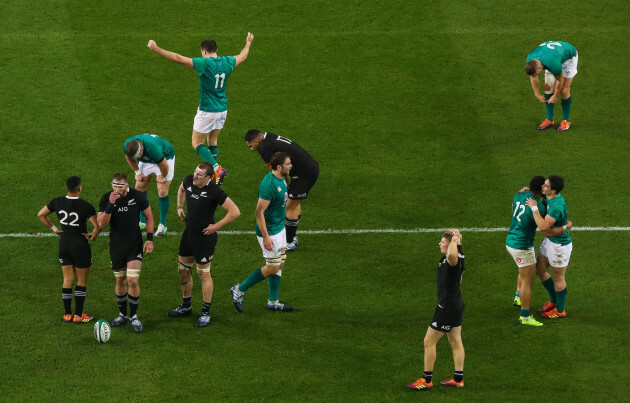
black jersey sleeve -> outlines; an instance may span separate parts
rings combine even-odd
[[[53,212],[57,211],[58,205],[58,198],[54,198],[47,204],[47,208],[52,212]]]
[[[86,201],[85,203],[86,205],[85,210],[86,208],[86,216],[88,219],[96,215],[96,212],[94,206],[90,203]]]
[[[134,189],[134,197],[136,197],[140,211],[143,211],[150,207],[150,205],[147,198],[144,193],[141,192]]]
[[[186,188],[192,185],[193,183],[193,175],[187,175],[184,179],[182,183],[183,183],[184,188]]]
[[[227,195],[223,190],[222,188],[216,185],[212,187],[212,199],[215,200],[218,205],[221,206],[224,204],[228,196]]]
[[[101,198],[99,202],[99,212],[104,212],[106,208],[109,203],[109,196],[111,192],[106,192]]]
[[[273,148],[269,143],[265,144],[266,143],[261,143],[259,148],[258,151],[261,157],[265,163],[269,163],[274,152]]]

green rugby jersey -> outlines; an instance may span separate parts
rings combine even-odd
[[[142,134],[127,139],[123,145],[123,153],[124,153],[127,145],[130,141],[139,140],[143,144],[144,150],[142,157],[137,160],[147,163],[159,163],[164,158],[168,160],[174,158],[175,154],[175,151],[172,145],[167,140],[163,139],[156,135],[152,134]]]
[[[210,112],[222,112],[227,110],[227,98],[225,92],[227,81],[236,64],[236,59],[232,56],[220,56],[215,58],[211,57],[206,58],[200,57],[192,59],[193,63],[193,68],[199,73],[199,80],[200,102],[198,107],[201,111]]]
[[[526,61],[528,61],[536,59],[540,61],[546,69],[550,71],[553,75],[558,76],[562,74],[562,63],[576,56],[577,54],[577,49],[569,43],[560,41],[549,41],[543,43],[528,54]]]
[[[520,193],[517,193],[513,198],[512,209],[513,213],[511,221],[511,225],[506,238],[506,245],[515,249],[525,250],[534,246],[534,240],[537,227],[531,208],[526,205],[526,198],[532,198],[537,201],[538,208],[540,213],[544,218],[546,209],[544,203],[537,197],[528,191]]]
[[[552,228],[561,227],[567,224],[568,220],[568,215],[566,202],[561,194],[559,194],[554,198],[547,201],[547,214],[556,220],[552,227]],[[549,241],[562,245],[567,245],[573,242],[567,230],[560,235],[555,237],[548,237]]]
[[[285,219],[286,203],[288,199],[288,192],[286,183],[284,179],[279,179],[270,171],[263,179],[259,187],[259,199],[271,201],[264,213],[266,223],[266,227],[269,235],[274,235],[279,233],[285,228]],[[257,236],[262,236],[257,222],[256,227],[256,232]]]

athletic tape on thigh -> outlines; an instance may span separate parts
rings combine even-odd
[[[138,278],[140,275],[140,269],[127,269],[127,277],[134,278]]]
[[[276,257],[266,257],[265,259],[267,264],[271,266],[277,266],[282,264],[283,262],[282,256],[278,256]]]
[[[282,269],[279,270],[274,274],[280,277],[282,276]]]
[[[114,272],[114,276],[117,277],[125,277],[127,272],[126,268],[125,270],[115,271]]]
[[[287,257],[286,253],[282,253],[281,256],[282,260],[282,264],[284,264],[287,258]]]
[[[192,264],[189,265],[178,261],[178,269],[184,270],[191,271],[192,267]]]
[[[202,269],[197,266],[196,267],[197,273],[209,273],[210,271],[210,265],[206,268],[204,268]]]

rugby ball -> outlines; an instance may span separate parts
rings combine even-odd
[[[111,332],[110,325],[106,320],[100,319],[95,323],[94,328],[94,335],[97,341],[101,343],[105,343],[109,340]]]

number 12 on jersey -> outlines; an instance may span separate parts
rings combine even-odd
[[[525,203],[524,205],[523,203],[522,206],[520,202],[516,202],[516,207],[513,214],[513,217],[516,217],[517,221],[521,223],[521,219],[520,218],[525,211],[526,207]],[[517,213],[517,211],[518,212],[518,216]],[[520,213],[519,211],[520,208]]]

